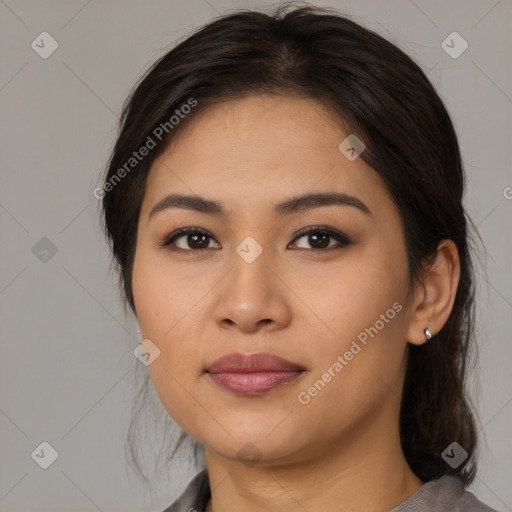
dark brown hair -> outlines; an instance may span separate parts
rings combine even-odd
[[[460,280],[452,312],[444,328],[423,346],[408,345],[408,362],[399,420],[402,447],[407,461],[415,474],[425,482],[446,474],[457,474],[467,486],[474,479],[476,471],[476,435],[474,414],[466,391],[467,368],[473,349],[474,295],[474,275],[470,255],[470,220],[463,207],[464,173],[456,134],[447,109],[420,67],[394,44],[331,9],[285,4],[271,14],[242,10],[215,19],[176,46],[162,57],[146,72],[124,104],[119,135],[106,172],[105,183],[112,184],[102,192],[105,228],[120,274],[120,281],[127,303],[134,309],[131,281],[138,219],[147,177],[154,159],[164,150],[175,133],[186,125],[205,105],[255,94],[286,94],[317,100],[328,107],[367,146],[361,156],[382,178],[400,212],[405,231],[411,289],[419,282],[440,241],[449,238],[457,245],[461,267]],[[455,440],[469,455],[462,465],[453,469],[440,455]],[[151,138],[155,142],[155,129],[167,125],[154,149],[127,171],[126,164],[134,153]],[[134,463],[135,428],[131,426],[130,451]],[[168,121],[178,110],[182,115],[172,127]],[[182,105],[191,104],[191,99],[197,103],[185,116]],[[187,435],[183,431],[171,457]],[[112,181],[123,167],[122,179]]]

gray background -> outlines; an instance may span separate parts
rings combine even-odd
[[[271,2],[212,0],[163,1],[115,0],[30,1],[0,0],[1,65],[0,70],[1,142],[0,237],[0,511],[160,511],[175,499],[196,470],[180,458],[152,494],[144,494],[142,487],[125,466],[123,444],[134,394],[136,358],[132,355],[137,342],[134,320],[123,313],[98,221],[99,203],[92,194],[113,144],[122,102],[141,72],[169,46],[216,15],[238,7],[263,7]],[[487,251],[487,271],[479,266],[479,321],[480,365],[471,378],[471,387],[480,412],[482,445],[479,476],[471,487],[480,499],[501,511],[512,510],[512,441],[511,319],[512,314],[511,235],[512,200],[511,149],[512,78],[510,72],[512,4],[511,0],[435,1],[334,0],[312,4],[333,6],[399,45],[419,62],[447,104],[458,131],[468,177],[467,207],[479,229]],[[59,457],[48,469],[42,469],[30,455],[44,440],[54,447]],[[470,44],[467,50],[456,59],[446,53],[440,43],[455,30]],[[30,45],[45,30],[60,46],[48,59],[42,59]]]

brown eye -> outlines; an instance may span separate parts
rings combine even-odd
[[[162,245],[171,249],[172,250],[176,250],[191,251],[209,249],[210,241],[214,239],[206,232],[196,229],[183,229],[166,238]]]
[[[298,233],[293,242],[305,237],[306,241],[306,244],[309,244],[312,250],[320,250],[338,248],[350,245],[350,240],[344,234],[325,227],[310,227],[302,230]],[[330,245],[331,240],[335,240],[338,244]],[[298,247],[301,249],[308,249],[308,247]]]
[[[352,244],[347,236],[339,232],[326,227],[310,227],[302,230],[298,233],[290,245],[297,245],[297,241],[304,238],[309,247],[299,247],[299,249],[307,249],[321,251],[329,250],[343,247]],[[161,245],[175,251],[198,251],[215,248],[221,248],[220,244],[213,246],[210,245],[214,238],[207,232],[194,228],[186,228],[172,234],[167,237]],[[331,244],[334,240],[338,244]]]

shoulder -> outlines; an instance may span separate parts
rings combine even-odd
[[[195,476],[189,483],[178,499],[162,512],[204,512],[208,501],[210,497],[210,488],[207,470],[205,468]]]
[[[438,479],[430,481],[424,484],[415,494],[390,512],[428,512],[432,511],[439,512],[498,512],[477,499],[477,498],[472,492],[465,490],[463,483],[458,477],[450,475],[444,475]]]
[[[471,492],[464,489],[456,504],[455,512],[497,512],[496,510],[490,507],[478,500],[476,496]],[[451,478],[456,478],[454,477],[448,477]]]

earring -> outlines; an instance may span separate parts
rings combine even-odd
[[[137,328],[137,332],[136,330],[138,336],[139,342],[142,343],[142,338],[140,328]]]
[[[433,336],[433,335],[429,328],[427,326],[424,331],[427,341],[429,341]]]

